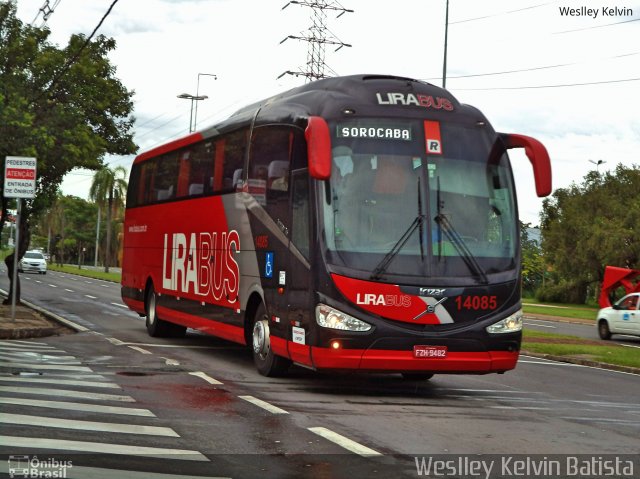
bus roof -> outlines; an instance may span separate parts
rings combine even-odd
[[[304,127],[309,116],[320,116],[326,118],[339,118],[347,115],[368,116],[380,116],[382,110],[387,116],[423,118],[428,110],[428,118],[445,120],[455,116],[459,121],[463,116],[476,121],[487,121],[483,114],[471,106],[462,104],[447,90],[423,81],[404,77],[374,74],[354,75],[328,78],[308,83],[241,108],[222,122],[185,137],[155,148],[138,156],[135,161],[140,161],[234,129],[248,125],[256,118],[256,124],[277,123],[299,124]]]

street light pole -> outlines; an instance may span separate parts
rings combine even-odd
[[[191,100],[190,119],[189,129],[189,133],[192,133],[194,131],[193,124],[193,107],[194,101],[198,101],[207,99],[209,97],[205,95],[200,96],[198,95],[192,95],[187,93],[183,93],[179,95],[176,97],[183,99],[187,99]]]
[[[606,161],[601,159],[597,161],[597,162],[593,160],[587,160],[590,162],[595,165],[596,165],[596,169],[598,176],[599,174],[599,166],[602,164],[606,163]]]
[[[200,95],[199,94],[199,87],[200,77],[203,76],[209,76],[214,78],[214,80],[217,80],[217,75],[215,74],[203,73],[198,73],[197,82],[196,96]],[[198,109],[198,105],[196,102],[195,110],[194,123],[193,127],[194,131],[197,129],[197,119]]]

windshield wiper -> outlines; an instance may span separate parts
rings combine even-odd
[[[471,252],[466,244],[449,220],[444,214],[440,213],[433,219],[438,224],[449,240],[453,245],[469,269],[480,278],[482,283],[487,284],[488,280],[487,275],[477,261],[475,257]]]
[[[380,279],[387,269],[389,265],[395,257],[404,246],[414,231],[424,223],[425,217],[424,215],[418,215],[404,233],[398,240],[392,248],[374,269],[369,279]]]
[[[418,214],[407,229],[390,250],[374,269],[369,279],[380,279],[387,269],[389,265],[395,257],[407,242],[415,230],[419,229],[420,238],[419,238],[421,257],[424,261],[423,232],[423,225],[426,218],[422,210],[422,198],[420,182],[420,178],[418,176]]]

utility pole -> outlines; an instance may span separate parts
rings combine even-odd
[[[307,58],[306,68],[301,68],[297,71],[286,71],[277,78],[280,78],[285,75],[303,76],[309,81],[325,78],[327,77],[326,70],[330,69],[325,62],[325,49],[326,45],[331,45],[336,47],[335,52],[344,47],[351,47],[352,45],[343,42],[333,35],[327,27],[327,16],[326,11],[331,11],[338,12],[337,19],[345,13],[353,13],[353,10],[345,8],[336,1],[324,0],[292,0],[285,5],[282,9],[283,10],[292,4],[306,7],[311,9],[311,26],[306,33],[299,36],[294,35],[290,35],[284,38],[280,43],[281,44],[290,39],[300,40],[308,43]]]
[[[447,57],[448,35],[448,28],[449,20],[448,22],[449,14],[449,0],[446,0],[446,4],[445,27],[444,50],[443,70],[442,79],[442,88],[446,90],[446,83],[447,61]]]

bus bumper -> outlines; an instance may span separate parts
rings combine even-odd
[[[327,369],[340,370],[356,370],[374,372],[415,372],[480,374],[504,372],[515,368],[519,355],[519,351],[449,352],[446,358],[415,358],[412,351],[369,349],[365,350],[347,349],[336,349],[311,347],[311,358],[313,366],[319,370]]]

